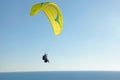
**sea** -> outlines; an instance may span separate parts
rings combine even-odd
[[[120,80],[120,71],[48,71],[48,72],[46,71],[44,72],[0,72],[0,80]]]

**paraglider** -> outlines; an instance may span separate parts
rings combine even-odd
[[[39,13],[41,10],[45,13],[49,20],[52,26],[52,28],[55,36],[56,35],[60,35],[60,34],[62,31],[63,25],[63,21],[62,14],[60,10],[57,5],[51,2],[45,2],[43,3],[38,3],[32,6],[30,13],[30,16],[33,16]]]
[[[50,22],[52,26],[53,31],[55,36],[60,35],[62,31],[63,27],[63,20],[62,13],[59,8],[55,3],[51,2],[44,2],[42,3],[38,3],[32,6],[31,10],[30,11],[30,16],[35,16],[36,15],[41,11],[43,11],[46,15]],[[44,54],[42,57],[42,61],[43,59],[46,64],[48,62],[49,64],[49,58],[48,60],[47,54]]]
[[[48,54],[44,54],[42,57],[42,61],[43,59],[46,64],[48,62],[49,64],[49,61],[47,55]]]

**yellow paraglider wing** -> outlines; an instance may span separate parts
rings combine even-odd
[[[32,6],[30,13],[31,16],[35,15],[41,10],[43,10],[44,14],[45,13],[49,20],[51,24],[55,35],[59,35],[62,31],[63,21],[62,14],[60,10],[57,5],[51,2],[47,2],[43,3],[39,3]]]

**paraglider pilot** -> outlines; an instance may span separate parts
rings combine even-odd
[[[46,64],[48,62],[49,64],[49,61],[47,57],[47,54],[44,54],[42,58],[42,61],[43,59]]]

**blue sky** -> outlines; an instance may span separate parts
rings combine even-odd
[[[32,5],[41,2],[46,2],[47,0],[13,0],[7,1],[9,0],[7,0],[0,1],[0,56],[0,72],[19,71],[45,71],[78,70],[120,70],[120,30],[120,1],[118,0],[71,0],[67,1],[59,0],[49,0],[51,2],[53,2],[57,4],[61,10],[63,15],[64,21],[63,30],[61,35],[56,37],[53,34],[53,33],[50,22],[42,11],[37,15],[32,17],[29,14]],[[41,56],[45,53],[43,52],[47,52],[50,59],[50,64],[46,64],[41,60]]]

